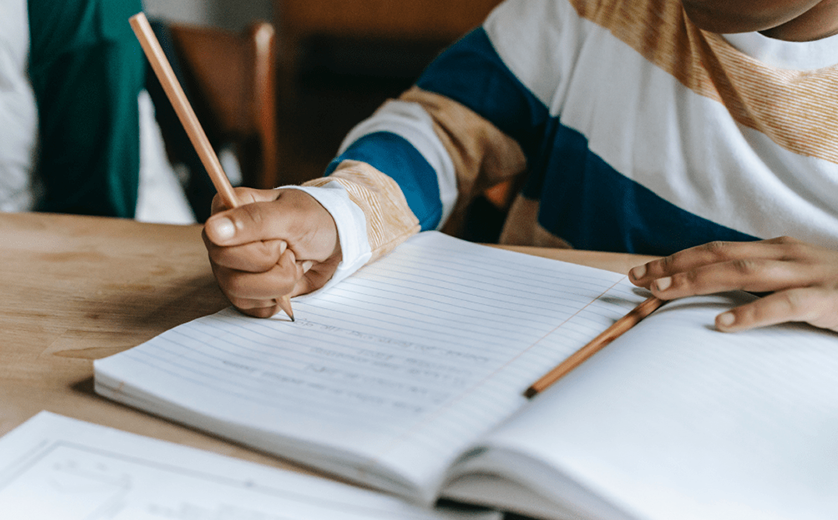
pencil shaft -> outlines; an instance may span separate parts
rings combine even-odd
[[[665,302],[657,297],[650,297],[621,318],[583,347],[570,356],[546,374],[527,389],[524,395],[529,398],[543,391],[560,379],[635,325]]]
[[[147,19],[142,12],[130,18],[130,23],[155,73],[207,171],[217,191],[226,205],[233,208],[239,205],[233,189],[212,147],[168,61]]]
[[[130,18],[129,22],[166,94],[210,177],[213,184],[226,206],[235,209],[239,204],[232,186],[224,171],[177,78],[144,13],[139,13]],[[278,306],[293,320],[294,318],[289,295],[277,299]]]

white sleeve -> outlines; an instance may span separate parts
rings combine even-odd
[[[336,224],[342,252],[342,259],[331,279],[320,289],[314,293],[326,290],[352,274],[368,262],[371,257],[371,249],[367,234],[365,214],[358,205],[351,201],[347,192],[341,184],[333,181],[319,187],[283,186],[282,189],[295,189],[303,191],[315,198],[332,216]]]

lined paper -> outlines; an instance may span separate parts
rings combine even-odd
[[[0,439],[0,515],[5,520],[349,520],[499,520],[501,515],[487,512],[419,508],[398,499],[340,483],[244,461],[72,419],[47,412],[42,412]]]
[[[524,463],[505,467],[523,486],[559,503],[583,505],[610,503],[640,519],[833,519],[838,509],[838,334],[794,323],[735,333],[724,333],[714,330],[714,319],[720,312],[755,299],[744,292],[681,299],[671,302],[618,339],[605,350],[545,392],[527,408],[483,439],[487,460],[498,452]],[[571,479],[595,497],[573,496],[556,480]],[[470,471],[485,471],[494,461],[464,461]],[[588,512],[585,518],[614,517]],[[516,452],[526,454],[528,459],[515,457]]]
[[[447,465],[473,441],[526,403],[521,392],[543,373],[589,341],[645,298],[619,274],[466,243],[434,231],[415,236],[388,256],[368,266],[329,291],[295,301],[296,324],[279,317],[268,320],[248,318],[231,309],[182,325],[136,348],[95,363],[97,391],[117,400],[131,401],[131,395],[164,403],[173,419],[218,431],[218,423],[230,424],[229,435],[244,435],[243,441],[369,484],[388,488],[387,478],[400,482],[393,489],[424,501],[432,500]],[[189,415],[172,412],[173,408],[195,412]],[[236,434],[236,428],[253,433]]]

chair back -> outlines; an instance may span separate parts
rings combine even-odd
[[[271,189],[278,185],[278,149],[276,137],[276,91],[275,34],[272,24],[265,22],[256,22],[243,32],[239,33],[217,28],[172,24],[169,28],[172,40],[196,114],[214,146],[230,143],[234,146],[242,171],[243,185],[256,188]]]

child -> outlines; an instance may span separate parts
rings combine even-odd
[[[337,282],[421,229],[440,228],[476,194],[503,180],[526,176],[501,235],[501,242],[671,256],[632,269],[629,279],[665,299],[737,288],[771,294],[716,318],[719,330],[733,331],[784,321],[803,321],[838,332],[838,112],[838,2],[786,0],[506,0],[481,26],[448,49],[428,68],[413,88],[352,130],[323,179],[277,191],[238,191],[251,204],[225,212],[218,202],[205,228],[205,240],[219,285],[234,305],[249,315],[269,316],[278,311],[277,296],[302,294]],[[289,248],[280,256],[282,240]]]

